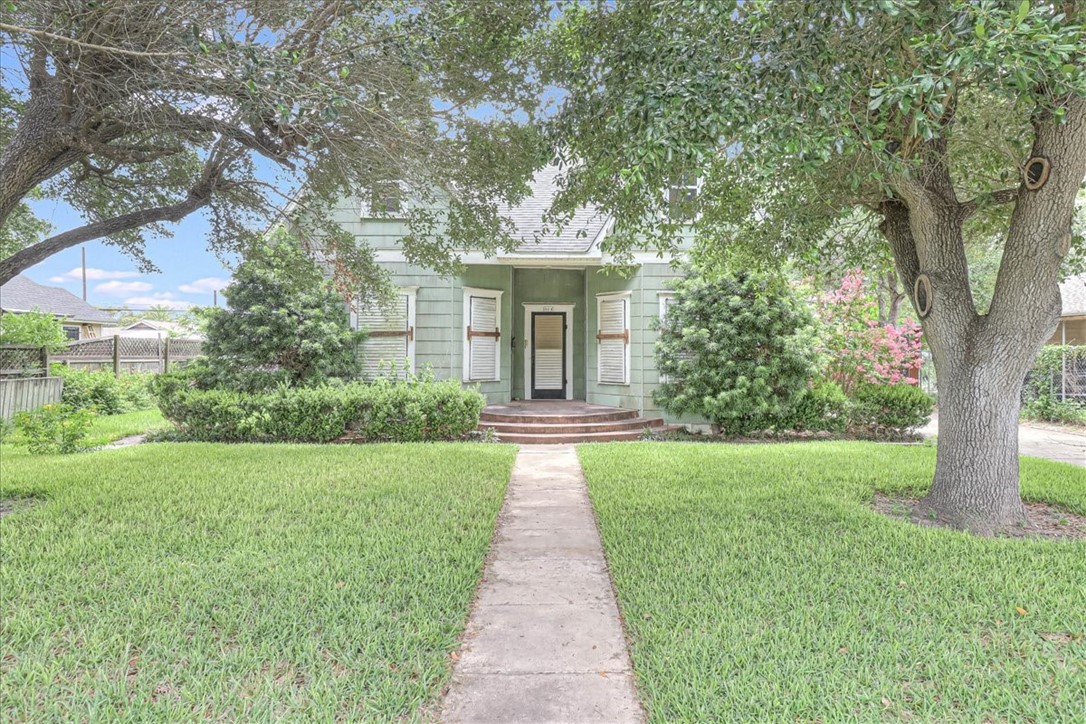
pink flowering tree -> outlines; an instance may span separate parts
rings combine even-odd
[[[856,269],[845,275],[838,287],[832,291],[817,295],[815,308],[823,327],[821,351],[826,363],[826,377],[838,383],[848,393],[860,382],[892,384],[900,383],[917,384],[918,380],[913,374],[921,363],[921,327],[916,323],[880,324],[877,298],[867,287],[862,270]]]

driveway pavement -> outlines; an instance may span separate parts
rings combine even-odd
[[[1022,423],[1019,428],[1019,450],[1020,454],[1063,462],[1086,467],[1086,431],[1080,432],[1065,428],[1053,427],[1030,423]],[[937,416],[933,416],[931,422],[919,431],[926,437],[931,437],[937,435]]]

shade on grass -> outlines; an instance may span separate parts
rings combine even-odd
[[[1083,721],[1086,709],[1086,543],[980,538],[883,517],[868,507],[874,491],[920,496],[934,471],[934,449],[854,443],[733,446],[677,443],[581,446],[580,452],[628,631],[640,692],[654,721],[871,721],[908,719],[927,721]],[[1024,458],[1021,477],[1025,498],[1053,502],[1086,514],[1086,469]]]
[[[17,457],[4,461],[0,497],[37,496],[41,502],[0,519],[0,591],[3,614],[1,720],[221,718],[339,720],[417,718],[432,702],[449,676],[449,655],[464,624],[514,458],[512,447],[458,444],[354,446],[156,444],[75,456]]]

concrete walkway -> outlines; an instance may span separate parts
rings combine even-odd
[[[1069,429],[1022,423],[1019,427],[1019,454],[1043,458],[1086,467],[1086,433],[1080,433]],[[919,431],[924,437],[931,437],[937,435],[937,416],[933,416],[929,424]]]
[[[443,708],[442,719],[447,722],[638,722],[644,718],[636,696],[624,635],[580,465],[572,445],[523,447],[518,455],[491,554],[465,634],[465,640]]]

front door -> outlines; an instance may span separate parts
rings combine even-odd
[[[566,352],[565,348],[566,326],[566,312],[533,312],[531,318],[531,399],[565,399],[567,371],[565,367]]]

